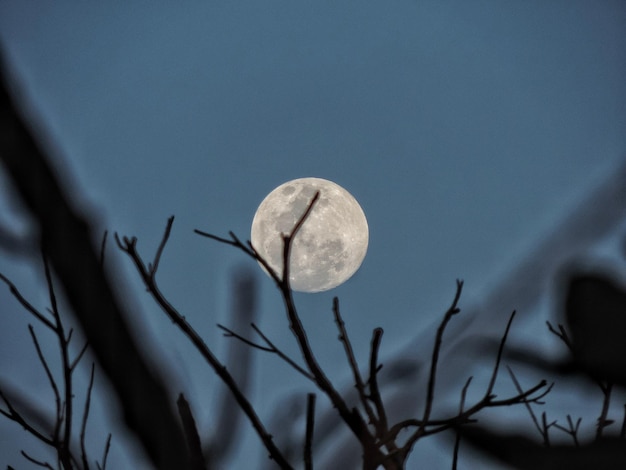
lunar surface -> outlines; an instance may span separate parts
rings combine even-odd
[[[285,183],[273,190],[261,203],[254,217],[251,230],[251,242],[257,251],[281,277],[283,266],[283,241],[281,234],[289,234],[305,211],[316,192],[320,190],[320,196],[309,215],[293,240],[290,261],[290,283],[293,290],[304,292],[318,292],[331,289],[345,282],[359,269],[367,251],[369,235],[367,221],[363,211],[355,198],[342,187],[328,180],[310,177],[293,180]]]

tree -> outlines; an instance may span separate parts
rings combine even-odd
[[[89,469],[94,464],[84,445],[94,370],[88,387],[78,437],[75,433],[72,376],[87,345],[73,358],[70,352],[71,330],[67,333],[56,300],[59,285],[102,371],[107,375],[123,408],[126,424],[135,433],[154,468],[206,468],[217,464],[224,444],[203,440],[197,431],[192,411],[183,394],[178,393],[176,414],[173,394],[139,350],[128,320],[130,315],[103,269],[106,235],[101,239],[93,234],[87,218],[75,208],[41,148],[7,91],[6,76],[3,72],[2,107],[2,162],[18,193],[37,222],[51,308],[50,316],[34,308],[5,274],[0,277],[27,312],[57,336],[63,360],[61,385],[50,369],[33,328],[29,329],[33,343],[54,392],[57,415],[52,423],[39,416],[37,411],[3,386],[0,396],[4,403],[3,415],[26,429],[36,439],[56,450],[56,467]],[[578,433],[579,422],[568,417],[568,428],[536,418],[533,409],[552,389],[545,380],[523,389],[510,368],[509,373],[518,391],[501,399],[494,392],[505,353],[505,345],[515,313],[511,315],[495,351],[493,368],[485,391],[477,401],[469,402],[467,395],[473,377],[468,377],[460,393],[458,410],[443,417],[433,417],[439,357],[447,325],[458,315],[463,283],[458,280],[454,297],[436,332],[421,416],[398,422],[389,422],[385,403],[379,391],[378,374],[382,367],[378,359],[384,331],[379,327],[372,334],[367,375],[363,375],[341,315],[338,298],[333,299],[332,310],[358,397],[354,406],[329,379],[314,355],[294,302],[289,281],[289,262],[292,241],[316,204],[317,194],[290,233],[284,236],[283,272],[275,272],[250,243],[243,243],[233,232],[228,239],[196,229],[198,235],[232,246],[265,267],[283,299],[287,320],[301,353],[301,361],[288,357],[257,327],[258,342],[250,340],[235,329],[221,327],[227,335],[256,349],[277,355],[312,383],[312,388],[327,399],[361,446],[363,469],[404,469],[416,443],[426,437],[445,432],[454,434],[452,465],[456,468],[461,438],[502,457],[503,448],[510,463],[529,462],[536,466],[538,461],[551,463],[582,450],[596,452],[592,446],[579,446]],[[305,429],[302,453],[293,460],[277,445],[246,395],[246,390],[160,289],[156,278],[162,255],[172,231],[174,217],[169,218],[159,247],[149,263],[139,252],[137,238],[115,235],[116,246],[129,257],[149,294],[164,313],[185,335],[224,384],[278,467],[291,468],[302,463],[307,470],[314,465],[313,442],[315,438],[316,394],[308,393]],[[610,424],[605,411],[614,385],[623,385],[620,358],[604,369],[607,353],[596,355],[596,345],[616,329],[609,327],[591,333],[586,320],[599,302],[609,302],[601,308],[615,312],[625,305],[623,293],[603,279],[575,277],[571,282],[568,322],[573,334],[569,336],[563,325],[551,329],[572,351],[574,364],[599,382],[605,397],[596,440],[614,451],[610,463],[624,458],[624,432],[616,439],[603,440],[603,429]],[[495,436],[489,429],[474,425],[481,410],[524,405],[544,439],[543,445],[529,444],[525,438]],[[553,427],[572,436],[574,446],[549,448],[549,430]],[[105,468],[110,438],[106,438],[103,457],[94,465]],[[607,322],[623,328],[621,317],[611,313]],[[29,461],[48,468],[55,466],[24,453]],[[606,350],[614,351],[612,342]]]

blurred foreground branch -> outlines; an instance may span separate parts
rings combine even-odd
[[[87,220],[73,206],[52,169],[44,151],[35,140],[29,126],[17,110],[8,90],[8,78],[3,56],[0,59],[0,159],[18,194],[36,221],[43,250],[59,280],[60,285],[104,372],[110,380],[122,406],[127,424],[133,430],[155,466],[163,469],[188,468],[189,462],[181,427],[173,412],[173,401],[160,378],[152,372],[130,332],[127,322],[128,315],[102,268]]]

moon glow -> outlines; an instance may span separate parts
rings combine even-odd
[[[257,251],[280,276],[283,268],[283,239],[281,234],[289,234],[304,213],[316,192],[320,191],[320,196],[293,240],[290,257],[290,283],[293,290],[304,292],[319,292],[331,289],[345,282],[359,269],[367,251],[369,236],[367,221],[364,212],[354,197],[342,187],[328,180],[310,177],[297,179],[284,183],[272,191],[260,204],[253,219],[251,231],[251,243]]]

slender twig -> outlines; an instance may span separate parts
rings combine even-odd
[[[312,447],[314,432],[315,409],[316,395],[310,392],[307,396],[306,430],[305,434],[304,453],[304,462],[305,470],[313,470],[313,466]]]
[[[32,463],[33,463],[41,467],[46,468],[50,470],[54,470],[53,466],[47,462],[38,460],[34,458],[22,450],[20,453],[21,453],[23,457]]]
[[[98,470],[106,470],[106,466],[109,453],[111,444],[111,441],[112,435],[109,433],[106,441],[104,450],[103,452],[102,463],[101,465],[96,462],[96,463]]]
[[[274,353],[275,352],[273,348],[268,346],[264,346],[256,343],[250,340],[228,328],[218,323],[216,326],[220,329],[224,331],[224,337],[231,337],[236,339],[240,341],[253,348],[268,352]]]
[[[236,235],[232,231],[228,231],[231,239],[221,237],[202,231],[198,229],[194,229],[194,233],[222,243],[230,245],[241,250],[249,256],[259,262],[274,281],[279,288],[282,281],[278,274],[261,255],[260,255],[249,240],[246,244],[242,243]]]
[[[48,288],[49,299],[51,303],[51,311],[54,317],[55,323],[55,332],[58,338],[61,354],[65,395],[64,400],[64,410],[63,433],[61,444],[58,449],[61,462],[66,469],[71,469],[71,454],[70,449],[72,432],[73,410],[72,371],[70,363],[68,346],[71,335],[66,338],[58,307],[53,280],[45,253],[42,252],[43,263],[45,276]]]
[[[82,418],[80,434],[80,446],[83,465],[84,470],[89,470],[89,464],[85,445],[86,429],[90,408],[91,398],[94,380],[95,366],[94,362],[92,364],[89,382],[88,386],[83,414]]]
[[[603,401],[600,415],[597,421],[596,435],[595,436],[596,441],[602,439],[603,429],[613,423],[613,421],[607,419],[607,417],[610,405],[611,395],[613,384],[611,383],[606,383],[603,389]]]
[[[495,364],[489,384],[486,392],[486,396],[492,395],[495,384],[497,377],[499,368],[501,361],[504,348],[513,320],[516,314],[515,309],[510,316],[506,326],[505,331],[500,342]]]
[[[557,423],[554,424],[555,427],[568,434],[572,437],[573,441],[575,447],[580,447],[580,444],[578,440],[578,432],[582,419],[580,416],[574,425],[571,415],[566,416],[568,424],[568,428],[563,427]]]
[[[378,354],[384,330],[381,328],[375,328],[372,335],[369,368],[369,374],[368,385],[370,393],[369,397],[373,402],[377,412],[379,425],[378,428],[378,437],[380,438],[388,433],[388,422],[386,413],[378,385],[378,373],[381,367],[378,363]]]
[[[426,403],[422,419],[423,424],[417,432],[417,438],[419,438],[419,434],[423,432],[425,427],[429,420],[433,404],[437,368],[438,360],[442,343],[443,334],[448,323],[452,317],[461,311],[457,306],[462,291],[463,281],[457,280],[456,292],[452,303],[445,315],[437,331],[434,347],[431,360],[431,365],[427,389]]]
[[[1,389],[0,391],[0,397],[4,402],[8,410],[8,411],[0,409],[0,414],[19,424],[28,432],[41,441],[53,447],[56,447],[56,441],[34,428],[14,407],[11,401],[7,397]]]
[[[80,361],[87,349],[90,343],[86,342],[76,357],[71,363],[70,366],[70,370],[73,372],[76,367]]]
[[[421,436],[425,436],[439,433],[460,425],[470,423],[475,421],[472,417],[482,410],[488,408],[493,408],[516,405],[522,403],[526,400],[530,402],[536,402],[546,396],[552,390],[552,385],[546,388],[547,382],[542,379],[538,384],[519,394],[502,400],[495,400],[493,395],[485,396],[475,404],[468,408],[463,412],[448,418],[430,420],[426,423],[419,419],[408,419],[400,422],[391,427],[388,435],[388,439],[394,439],[401,430],[410,427],[421,427],[425,425],[426,429]],[[412,436],[403,447],[413,443],[411,440],[414,436]],[[545,387],[545,390],[533,397],[534,394],[538,392]]]
[[[268,346],[264,346],[254,342],[226,327],[217,323],[217,327],[224,331],[224,337],[232,337],[240,341],[253,348],[278,355],[282,359],[301,374],[310,380],[314,380],[313,376],[285,354],[270,341],[260,330],[253,322],[251,326],[260,337],[265,341]]]
[[[369,403],[364,384],[347,331],[345,327],[345,323],[341,315],[339,307],[339,301],[337,297],[333,297],[333,313],[339,332],[339,341],[343,344],[347,359],[355,381],[355,385],[360,398],[361,403],[371,423],[378,429],[379,427],[379,419],[374,413]],[[386,429],[379,434],[384,436]]]
[[[291,291],[289,284],[290,264],[290,257],[293,241],[299,231],[310,214],[314,207],[320,196],[320,191],[316,191],[303,214],[296,223],[289,234],[282,234],[283,242],[283,268],[282,283],[284,287]]]
[[[459,449],[460,447],[461,433],[457,430],[455,438],[455,442],[453,451],[453,455],[452,470],[457,470]],[[464,410],[467,391],[471,382],[473,378],[471,375],[467,380],[462,390],[459,408],[459,414],[463,413]]]
[[[153,278],[156,274],[160,260],[166,244],[169,238],[174,219],[173,215],[168,218],[164,234],[158,247],[156,252],[152,263],[148,263],[148,271]]]
[[[289,364],[296,370],[310,380],[314,381],[314,377],[307,371],[290,358],[278,348],[274,344],[254,323],[250,325],[255,331],[266,343],[272,350],[272,351]]]
[[[548,429],[545,426],[542,428],[529,402],[525,400],[524,404],[529,413],[534,424],[536,428],[542,437],[544,445],[548,448],[550,445]],[[522,393],[523,390],[517,378],[510,367],[507,365],[506,367],[518,393]]]
[[[124,236],[121,240],[116,233],[114,237],[119,248],[128,255],[133,262],[148,291],[156,302],[170,319],[185,334],[222,381],[227,385],[237,402],[248,418],[271,456],[281,468],[292,468],[273,442],[272,436],[268,433],[254,409],[224,365],[219,361],[200,336],[179,312],[169,303],[160,290],[156,281],[156,269],[158,265],[158,260],[168,239],[173,221],[173,216],[168,221],[167,226],[157,253],[158,257],[150,264],[151,268],[147,268],[142,258],[137,251],[136,247],[137,241],[136,237],[128,238]]]
[[[60,393],[54,377],[43,354],[33,327],[29,324],[28,326],[30,334],[36,350],[38,357],[44,368],[46,375],[47,376],[55,397],[56,413],[55,427],[53,433],[53,441],[58,441],[60,429],[63,422],[63,413]]]
[[[549,321],[546,321],[549,331],[562,340],[564,344],[568,347],[569,350],[572,350],[572,343],[563,325],[558,323],[558,332]]]
[[[42,323],[53,331],[55,331],[55,325],[32,305],[26,300],[17,288],[7,277],[0,273],[0,279],[8,286],[11,293],[25,310],[27,311],[37,318]]]

